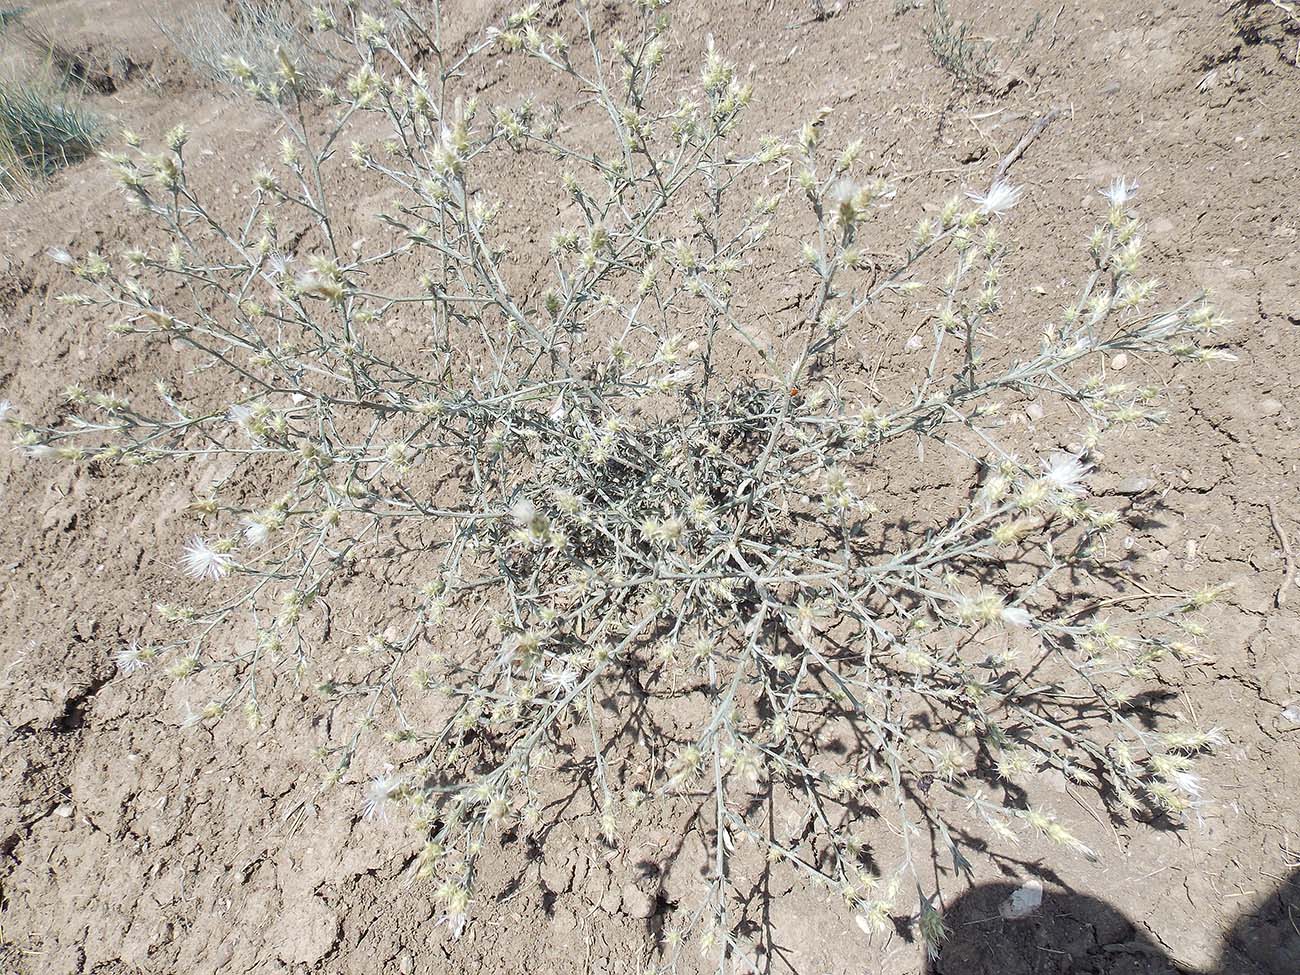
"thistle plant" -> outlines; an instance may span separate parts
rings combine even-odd
[[[667,970],[702,952],[722,969],[757,964],[740,890],[764,869],[790,870],[822,885],[868,926],[911,915],[932,950],[945,934],[932,863],[984,843],[1044,835],[1067,856],[1093,855],[1032,788],[1045,771],[1093,791],[1115,816],[1184,816],[1202,800],[1193,760],[1221,734],[1188,721],[1148,720],[1139,697],[1146,682],[1174,683],[1201,656],[1197,611],[1220,594],[1131,591],[1100,570],[1123,513],[1088,491],[1108,438],[1160,423],[1159,387],[1110,380],[1104,365],[1120,353],[1172,370],[1228,357],[1204,343],[1225,321],[1200,299],[1168,301],[1147,275],[1133,183],[1111,184],[1104,219],[1081,243],[1083,272],[1065,307],[1033,336],[1003,282],[1020,189],[1005,182],[950,196],[899,227],[897,187],[863,163],[865,143],[829,144],[826,111],[787,135],[757,137],[744,122],[755,88],[712,45],[687,91],[668,85],[665,4],[642,0],[613,37],[580,5],[564,29],[544,30],[535,4],[455,50],[445,42],[437,3],[427,23],[397,6],[383,20],[348,3],[314,8],[314,27],[352,52],[340,86],[311,93],[291,57],[251,80],[287,133],[277,160],[250,174],[245,210],[227,220],[192,186],[188,132],[178,127],[156,148],[131,134],[110,163],[163,242],[117,256],[54,254],[82,283],[63,300],[98,311],[111,334],[177,353],[221,382],[158,390],[156,403],[76,387],[59,423],[7,419],[26,454],[103,469],[221,459],[228,473],[192,502],[193,537],[167,559],[193,579],[191,599],[160,604],[155,625],[117,655],[121,669],[183,682],[197,723],[243,720],[260,727],[274,687],[311,686],[334,734],[318,751],[323,787],[354,789],[365,816],[409,823],[419,876],[429,879],[453,935],[491,906],[476,903],[476,876],[504,832],[540,833],[557,788],[585,789],[601,843],[615,844],[656,806],[686,807],[708,853],[707,881],[668,919],[656,964]],[[493,104],[473,94],[472,64],[499,59],[553,75],[554,105],[512,92]],[[348,245],[335,179],[390,189],[384,236]],[[882,321],[908,322],[927,350],[888,384],[849,354],[883,340]],[[926,493],[917,524],[882,480],[946,466],[967,472],[959,491]],[[386,616],[360,639],[339,639],[330,608],[360,581]],[[1030,400],[1052,404],[1054,451],[1030,456],[1010,417]],[[550,234],[549,252],[532,261],[513,248],[502,210],[513,203]],[[556,202],[522,198],[509,163],[548,173]],[[788,270],[797,301],[769,300],[771,269]]]

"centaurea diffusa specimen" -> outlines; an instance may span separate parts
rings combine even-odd
[[[1053,490],[1063,495],[1079,495],[1085,492],[1083,482],[1091,466],[1078,455],[1064,452],[1055,452],[1044,463],[1044,478]]]
[[[214,581],[224,578],[229,572],[235,561],[230,544],[222,539],[212,544],[196,535],[187,542],[182,555],[181,564],[185,572],[194,578]]]
[[[1043,769],[1097,790],[1115,813],[1188,811],[1196,799],[1190,759],[1214,740],[1200,728],[1152,729],[1134,716],[1134,686],[1157,675],[1169,683],[1196,653],[1201,597],[1111,601],[1079,606],[1059,581],[1091,570],[1121,516],[1086,489],[1108,431],[1156,422],[1155,390],[1107,381],[1099,365],[1122,350],[1194,364],[1217,358],[1200,343],[1225,323],[1199,300],[1161,305],[1143,269],[1139,219],[1116,204],[1092,236],[1080,286],[1031,350],[1002,314],[1006,219],[1021,192],[1002,180],[967,202],[959,193],[909,229],[892,229],[896,192],[884,175],[858,175],[863,145],[827,146],[824,110],[788,137],[754,137],[742,124],[752,85],[712,46],[690,91],[663,92],[664,4],[645,0],[623,37],[602,37],[580,5],[566,31],[543,29],[534,5],[453,56],[442,45],[437,3],[428,24],[400,8],[389,25],[349,4],[322,4],[313,19],[325,40],[349,51],[351,72],[313,109],[293,68],[248,83],[280,117],[291,145],[249,177],[248,212],[228,221],[191,186],[185,132],[112,158],[127,196],[170,236],[167,248],[69,264],[82,289],[65,300],[104,309],[111,333],[175,345],[231,378],[234,397],[188,399],[163,388],[154,409],[76,391],[67,422],[45,428],[9,419],[21,448],[74,462],[133,464],[219,454],[236,470],[192,509],[206,524],[182,555],[200,604],[160,608],[160,637],[142,644],[177,681],[222,662],[228,689],[193,712],[198,722],[261,714],[257,689],[305,679],[344,731],[320,747],[324,788],[355,782],[364,814],[408,817],[451,932],[467,924],[478,864],[502,829],[541,830],[557,775],[582,775],[605,843],[631,830],[648,803],[702,809],[709,880],[673,921],[659,960],[667,968],[691,945],[742,961],[753,948],[738,936],[747,909],[732,887],[758,862],[821,883],[872,925],[905,911],[934,948],[945,932],[924,865],[932,855],[963,857],[948,822],[993,840],[1035,834],[1081,855],[1089,852],[1031,788]],[[926,497],[926,525],[906,531],[898,497],[880,488],[895,459],[941,454],[979,466],[979,490]],[[896,388],[866,385],[836,354],[893,314],[930,350]],[[484,105],[465,67],[482,57],[524,57],[554,74],[558,105],[581,91],[585,108],[544,108],[536,97]],[[340,645],[319,625],[339,588],[358,577],[388,587],[374,631]],[[1060,400],[1072,418],[1049,432],[1063,450],[1028,459],[1000,413],[1025,398]],[[396,197],[379,219],[387,231],[346,247],[330,174]],[[545,256],[514,246],[502,226],[503,202],[532,206],[563,216]],[[797,263],[802,289],[794,307],[771,306],[763,268]],[[606,703],[626,697],[662,704],[635,734]],[[502,167],[519,155],[555,177],[526,192]],[[385,755],[381,768],[354,769],[364,741]],[[798,811],[791,824],[768,820],[762,810],[778,801]],[[778,222],[799,231],[799,254],[771,232]],[[251,616],[256,641],[221,639]],[[1025,800],[1000,800],[1006,780],[1023,784]],[[582,127],[601,133],[599,151],[574,139]],[[862,838],[874,815],[893,827]]]
[[[987,191],[982,193],[968,192],[967,197],[975,203],[981,213],[985,215],[1003,215],[1018,203],[1023,193],[1023,188],[1014,186],[1004,180],[999,179],[994,182]]]

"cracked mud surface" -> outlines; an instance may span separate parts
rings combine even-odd
[[[742,65],[754,63],[758,96],[750,124],[784,131],[828,104],[837,136],[876,136],[875,157],[889,173],[944,172],[946,181],[978,186],[1042,111],[1063,111],[1010,170],[1029,190],[1014,227],[1024,266],[1049,291],[1060,268],[1077,269],[1099,186],[1117,174],[1136,176],[1160,275],[1172,293],[1209,289],[1236,325],[1223,336],[1235,366],[1178,374],[1166,430],[1117,441],[1093,489],[1128,506],[1136,527],[1123,541],[1125,572],[1150,589],[1231,583],[1231,597],[1207,613],[1212,663],[1194,669],[1170,707],[1227,730],[1228,744],[1204,763],[1208,806],[1184,829],[1115,828],[1060,781],[1062,817],[1101,856],[1095,864],[1025,843],[1008,878],[989,860],[974,863],[981,888],[951,906],[955,942],[934,970],[941,973],[1158,973],[1189,969],[1291,975],[1300,970],[1300,912],[1293,873],[1300,844],[1300,589],[1278,597],[1286,566],[1274,519],[1300,554],[1300,398],[1300,69],[1291,63],[1298,37],[1276,15],[1202,0],[1178,0],[1156,8],[1097,0],[1050,6],[1051,45],[1009,74],[996,99],[960,99],[925,47],[921,10],[895,14],[890,3],[848,2],[826,21],[802,17],[807,4],[675,3],[673,34],[684,80],[708,35]],[[314,716],[286,700],[261,737],[237,728],[181,730],[175,693],[116,674],[111,655],[138,634],[151,607],[177,584],[172,555],[188,529],[183,509],[206,472],[158,467],[130,475],[35,465],[5,450],[0,470],[0,967],[20,973],[640,971],[675,906],[690,901],[700,858],[699,837],[679,838],[689,819],[649,818],[634,824],[617,851],[594,844],[595,823],[581,800],[562,805],[544,836],[513,839],[481,881],[476,922],[458,942],[437,926],[431,892],[405,874],[413,844],[398,826],[362,822],[352,793],[309,800]],[[151,383],[158,365],[51,301],[66,285],[41,253],[51,245],[120,251],[133,231],[108,172],[94,160],[62,173],[39,199],[0,209],[0,393],[34,416],[53,409],[64,384],[126,389]],[[211,180],[245,181],[255,152],[271,152],[278,135],[264,114],[199,84],[157,39],[149,18],[166,5],[115,0],[57,0],[42,11],[90,50],[121,49],[133,67],[95,106],[152,137],[184,119]],[[867,939],[845,909],[793,882],[770,890],[775,972],[922,972],[922,952],[908,932]],[[1035,6],[973,2],[952,5],[993,38],[1029,21]],[[1041,913],[1024,923],[999,920],[996,905],[1032,870],[1046,878]],[[458,6],[458,31],[474,34],[508,8],[483,1]],[[503,80],[483,78],[487,98]]]

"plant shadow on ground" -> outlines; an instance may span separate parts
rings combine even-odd
[[[1300,9],[1294,5],[1284,6],[1269,0],[1236,0],[1224,12],[1232,17],[1232,35],[1239,43],[1232,51],[1218,56],[1208,53],[1203,57],[1200,66],[1202,70],[1208,70],[1216,65],[1240,59],[1241,46],[1250,47],[1265,44],[1274,48],[1282,59],[1296,65],[1300,60]]]
[[[976,885],[946,905],[943,913],[951,934],[940,959],[924,971],[931,975],[1191,975],[1120,912],[1102,900],[1068,892],[1066,881],[1042,862],[1016,857],[989,845],[984,837],[924,813],[919,821],[933,850],[963,848],[991,859],[1007,879],[1034,876],[1055,887],[1036,914],[1018,922],[1002,918],[998,909],[1018,887],[1015,882]],[[1280,959],[1300,956],[1300,872],[1296,871],[1272,896],[1244,915],[1223,941],[1220,964],[1210,971],[1231,975],[1296,975],[1297,967],[1282,968]],[[606,731],[611,740],[654,740],[680,747],[692,742],[690,731],[660,722],[648,705],[651,700],[700,694],[701,686],[688,680],[670,692],[649,686],[663,677],[661,662],[632,661],[621,693],[601,698],[601,706],[615,721]],[[496,900],[507,901],[525,886],[529,873],[547,864],[563,869],[548,852],[552,830],[584,809],[599,809],[601,799],[595,786],[596,762],[592,757],[567,756],[560,767],[570,784],[546,801],[541,828],[528,838],[510,829],[505,839],[511,844],[523,842],[525,856]],[[658,943],[665,934],[666,912],[678,906],[664,886],[665,876],[678,865],[688,834],[711,835],[711,795],[686,792],[681,796],[692,808],[674,841],[633,863],[633,884],[645,891],[652,908],[642,919],[647,937]],[[764,868],[739,898],[742,911],[736,933],[765,948],[759,955],[759,973],[802,972],[778,930],[771,907],[781,895],[769,868]],[[869,731],[850,709],[802,717],[821,719],[813,726],[829,754],[867,754],[873,747]],[[1023,788],[1001,777],[987,748],[977,747],[972,776],[1010,808],[1027,808],[1030,798]],[[1166,708],[1175,695],[1165,689],[1134,696],[1129,716],[1144,727],[1153,728],[1174,717]],[[872,802],[831,795],[809,780],[820,807],[835,808],[854,823],[881,818]],[[740,812],[744,819],[772,823],[776,796],[770,781],[750,795]],[[1054,597],[1064,603],[1095,609],[1096,595],[1071,572]],[[1009,558],[1002,566],[968,565],[969,579],[988,587],[1009,567],[1042,568],[1019,558]],[[1116,498],[1126,517],[1161,526],[1162,506]],[[819,634],[829,657],[837,659],[856,650],[834,637],[836,626],[829,619]],[[921,811],[941,784],[928,776],[914,787],[903,785],[908,797]],[[924,526],[904,517],[884,524],[884,535],[912,541]],[[1154,829],[1178,832],[1184,825],[1154,806],[1144,809],[1145,822]],[[547,916],[554,916],[556,899],[574,886],[572,877],[556,891],[543,882],[542,905]],[[910,945],[920,941],[913,918],[894,916],[895,933]],[[953,718],[916,716],[927,731],[958,734]],[[1059,718],[1066,727],[1085,727],[1092,716],[1084,706]],[[775,626],[769,634],[775,648],[801,652],[789,635]],[[1124,575],[1096,563],[1091,578],[1115,585]],[[866,846],[860,865],[874,871],[880,869],[871,846]],[[962,858],[953,868],[972,882],[969,864]],[[756,714],[764,723],[775,717],[759,700]],[[1068,544],[1069,531],[1062,531],[1053,540]],[[1126,822],[1108,806],[1113,824]],[[1253,961],[1255,955],[1279,960],[1275,963]],[[668,632],[660,628],[651,638],[662,639]],[[1114,800],[1114,793],[1101,786],[1101,794]]]
[[[949,905],[944,915],[951,933],[940,957],[926,968],[926,975],[1097,975],[1191,975],[1199,970],[1178,965],[1165,947],[1152,941],[1140,927],[1104,900],[1070,892],[1044,891],[1042,904],[1033,915],[1020,920],[1005,919],[999,909],[1018,888],[1015,884],[994,883],[978,885]],[[1222,975],[1293,975],[1300,967],[1300,869],[1296,869],[1269,892],[1259,894],[1222,935],[1215,964],[1206,971]]]
[[[952,937],[928,975],[1104,975],[1186,973],[1117,910],[1101,900],[1066,892],[1067,881],[1039,861],[1016,857],[989,845],[986,838],[925,811],[945,783],[926,775],[916,785],[901,784],[932,850],[953,852],[952,873],[973,882],[970,864],[957,851],[963,849],[986,856],[1010,882],[974,886],[943,909]],[[563,845],[557,856],[552,834],[559,825],[602,807],[596,758],[566,753],[558,767],[568,785],[546,798],[540,824],[530,836],[509,828],[503,838],[524,853],[496,900],[502,904],[521,892],[534,872],[541,883],[543,913],[554,917],[557,900],[579,885]],[[655,741],[672,749],[694,743],[691,731],[661,717],[650,704],[702,696],[706,686],[701,673],[670,681],[666,664],[647,654],[632,654],[616,690],[598,699],[606,741]],[[1252,938],[1281,959],[1288,951],[1300,959],[1300,911],[1298,870],[1256,913],[1245,915],[1224,943],[1219,971],[1228,975],[1296,975],[1300,969],[1256,964],[1240,945]],[[683,856],[688,835],[713,836],[712,794],[685,790],[684,828],[650,856],[634,858],[630,885],[643,892],[647,913],[638,915],[651,942],[662,942],[667,915],[679,906],[664,884]],[[773,915],[773,902],[783,896],[768,867],[741,889],[737,934],[762,948],[758,972],[802,972]],[[1088,572],[1064,571],[1053,591],[1038,596],[1090,615],[1108,603],[1095,589],[1124,594],[1135,555],[1125,552],[1111,561],[1091,562]],[[913,714],[919,730],[967,739],[974,761],[970,776],[1012,810],[1031,807],[1028,791],[1000,774],[988,747],[959,730],[957,714]],[[870,729],[853,708],[794,710],[823,744],[824,753],[841,756],[870,754],[875,747]],[[918,538],[948,529],[952,523],[903,515],[880,520],[872,537],[855,529],[850,535],[858,557],[866,562],[915,547]],[[1039,549],[1026,549],[996,562],[962,559],[963,578],[976,586],[1006,588],[1013,572],[1036,577],[1048,568]],[[850,823],[880,820],[881,812],[869,799],[833,794],[812,778],[802,782],[821,809]],[[1054,886],[1037,915],[1016,922],[1004,919],[997,909],[1028,875]],[[1149,530],[1166,526],[1166,507],[1139,491],[1138,496],[1108,495],[1108,502],[1129,524]],[[1167,688],[1136,694],[1129,702],[1129,718],[1152,730],[1177,718],[1168,707],[1177,695]],[[770,526],[765,543],[818,548],[818,524],[806,513],[790,512],[788,523]],[[862,654],[832,617],[818,621],[817,638],[827,658],[836,661]],[[744,822],[774,822],[777,795],[769,778],[736,810]],[[429,550],[427,540],[397,537],[375,562],[406,564]],[[1091,705],[1057,706],[1061,728],[1082,733],[1097,716]],[[796,659],[804,652],[783,624],[763,624],[774,653],[784,651]],[[1142,818],[1151,828],[1178,832],[1184,825],[1155,806],[1146,806]],[[987,650],[970,634],[955,647],[959,657],[976,664]],[[875,667],[901,687],[908,675],[891,662],[884,646]],[[893,916],[896,934],[910,945],[920,941],[913,918]],[[1020,677],[1053,683],[1048,652]],[[1050,542],[1063,549],[1079,543],[1069,523],[1051,532]],[[1113,824],[1124,824],[1114,790],[1098,783]],[[873,873],[881,871],[874,847],[867,844],[858,865]],[[756,718],[765,725],[777,717],[762,698],[754,702]],[[666,620],[646,636],[650,644],[675,636]],[[425,784],[441,792],[456,777],[431,777]],[[819,868],[832,866],[818,849],[810,857]],[[1271,922],[1259,920],[1274,902],[1280,906]],[[965,504],[977,503],[976,487],[970,487]],[[1009,730],[1029,734],[1032,729],[1016,722]],[[610,770],[621,785],[626,770]]]

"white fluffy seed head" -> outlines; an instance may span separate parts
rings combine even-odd
[[[216,581],[228,575],[235,561],[232,555],[213,546],[199,536],[193,536],[185,546],[181,562],[184,571],[195,579]]]
[[[995,216],[1003,214],[1017,204],[1023,193],[1023,187],[1016,187],[1005,181],[999,179],[993,183],[985,193],[968,192],[967,196],[977,205],[981,213]]]

